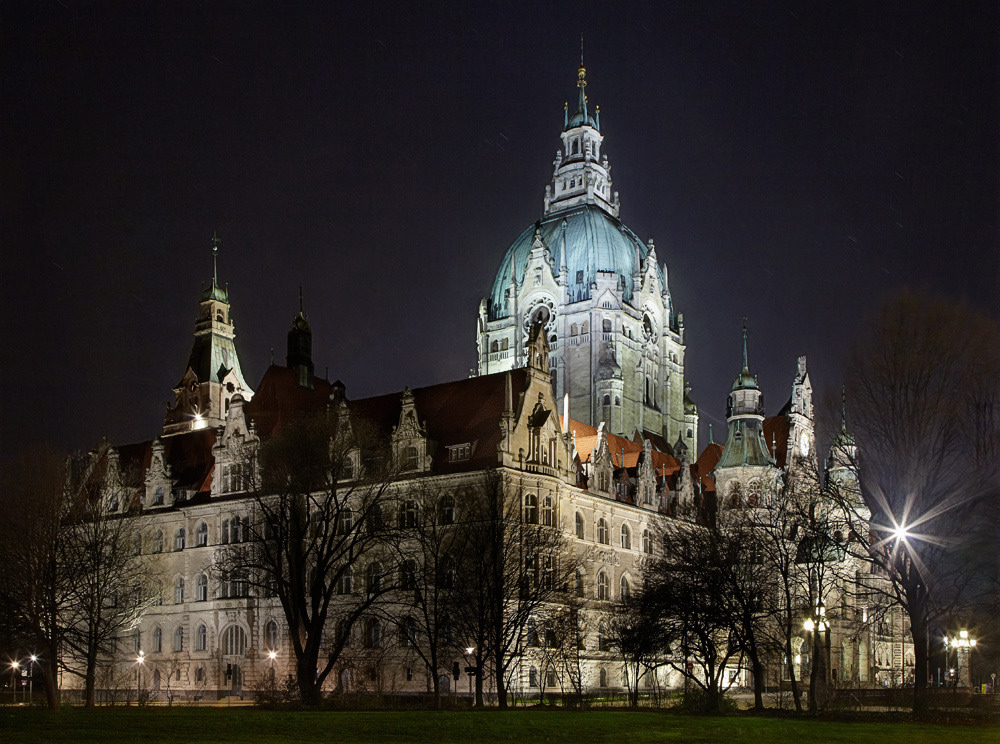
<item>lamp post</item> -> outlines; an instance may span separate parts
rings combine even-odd
[[[20,662],[16,660],[11,662],[11,674],[13,690],[13,701],[15,705],[17,701],[16,695],[18,684],[20,681]]]
[[[966,687],[971,686],[971,661],[970,656],[971,650],[975,648],[977,643],[976,639],[970,637],[967,629],[961,629],[957,637],[945,637],[944,641],[946,649],[953,648],[956,652],[956,665],[957,669],[953,669],[951,674],[956,687],[961,686]]]
[[[473,682],[473,677],[477,676],[478,670],[474,663],[473,655],[475,651],[475,647],[466,647],[465,652],[468,664],[467,665],[466,670],[469,680],[469,691],[470,701],[473,701],[473,692],[472,688]]]
[[[141,704],[141,670],[144,663],[144,652],[140,649],[136,658],[137,688],[137,700],[136,698],[137,705]]]
[[[33,687],[34,667],[38,659],[34,653],[29,656],[30,661],[28,678],[29,686],[29,706],[33,704]]]
[[[826,638],[823,634],[829,632],[829,626],[825,618],[825,606],[821,598],[812,616],[806,619],[803,624],[803,628],[809,633],[810,663],[810,681],[808,693],[808,705],[810,713],[815,713],[817,708],[817,688],[822,684],[825,688],[826,678],[826,669],[825,656]]]

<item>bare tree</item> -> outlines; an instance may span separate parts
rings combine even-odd
[[[382,513],[390,506],[390,491],[394,467],[389,449],[375,427],[351,419],[345,403],[330,410],[285,422],[282,429],[258,447],[249,441],[242,464],[248,492],[249,513],[243,542],[228,545],[220,555],[219,570],[238,573],[261,597],[277,597],[286,619],[296,666],[296,683],[301,700],[310,706],[320,703],[323,685],[349,642],[351,629],[373,609],[388,587],[370,586],[363,592],[356,590],[364,564],[384,554],[393,534]],[[332,632],[327,624],[336,618],[340,632]]]
[[[648,628],[658,634],[660,643],[671,650],[671,665],[705,693],[705,709],[710,712],[719,712],[725,688],[725,672],[731,660],[741,658],[741,639],[737,629],[739,616],[731,598],[730,575],[739,556],[734,553],[732,543],[721,530],[689,522],[675,522],[664,527],[669,549],[657,557],[645,574],[643,590],[639,596]]]
[[[69,477],[69,511],[61,558],[70,581],[70,600],[61,619],[66,628],[64,638],[68,653],[64,666],[66,671],[83,679],[86,706],[95,706],[97,670],[101,655],[107,653],[118,636],[137,626],[143,614],[154,601],[153,586],[149,578],[149,567],[142,554],[141,533],[142,520],[138,495],[141,484],[137,467],[121,466],[116,451],[105,443],[79,463]]]
[[[617,604],[605,625],[608,641],[612,650],[616,652],[623,664],[625,681],[630,707],[638,708],[640,683],[645,674],[649,673],[656,668],[658,659],[662,659],[668,652],[661,635],[654,632],[640,602],[636,599],[627,599]]]
[[[443,662],[445,655],[461,647],[455,633],[455,599],[460,553],[468,546],[459,523],[459,499],[453,489],[419,484],[408,488],[399,501],[398,523],[400,534],[395,546],[399,579],[384,605],[398,627],[403,645],[419,658],[426,669],[431,682],[435,708],[440,706],[440,677],[447,664]]]
[[[915,654],[914,711],[919,713],[925,710],[929,626],[971,599],[997,569],[995,549],[981,553],[965,550],[988,520],[974,519],[973,514],[990,515],[997,489],[1000,364],[1000,337],[996,324],[963,305],[914,293],[904,293],[886,305],[854,348],[846,380],[852,431],[856,438],[858,459],[854,464],[860,483],[864,509],[849,509],[864,557],[871,559],[884,580],[873,582],[873,589],[885,592],[908,615]]]
[[[566,538],[557,524],[546,524],[537,504],[525,504],[527,493],[508,477],[494,470],[484,475],[480,486],[467,493],[462,522],[469,548],[464,551],[458,574],[458,600],[464,632],[476,642],[476,665],[481,670],[488,659],[494,676],[499,708],[508,708],[508,689],[513,671],[525,648],[527,627],[530,620],[544,622],[563,596],[576,569],[576,562],[566,545]],[[477,705],[481,700],[481,677],[477,682]]]
[[[51,709],[59,706],[58,674],[66,627],[63,621],[71,604],[71,584],[63,557],[69,512],[65,495],[66,477],[65,458],[48,450],[22,455],[4,464],[0,493],[3,504],[0,510],[0,559],[5,567],[0,577],[0,603],[8,617],[14,641],[28,645],[35,653],[45,686],[46,702]]]

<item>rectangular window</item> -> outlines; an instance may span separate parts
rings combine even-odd
[[[584,280],[583,277],[584,277],[584,273],[581,269],[576,272],[576,283],[578,284],[582,284]]]
[[[449,446],[449,461],[452,462],[465,461],[470,459],[471,455],[471,443],[465,443],[457,445]]]

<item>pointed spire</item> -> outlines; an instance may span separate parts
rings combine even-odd
[[[712,427],[712,423],[710,421],[708,425],[709,429],[709,444],[714,444],[714,440]]]
[[[299,290],[299,313],[302,314],[304,313],[303,306],[303,289],[301,284]]]
[[[568,284],[568,270],[566,252],[566,235],[568,227],[568,223],[566,219],[563,219],[561,223],[560,259],[560,274],[563,279],[563,284]]]
[[[219,247],[221,241],[216,231],[213,231],[212,243],[213,263],[213,287],[218,286],[217,269],[217,258]]]
[[[749,373],[748,362],[748,357],[747,338],[748,334],[747,327],[747,319],[745,315],[743,318],[743,371]]]

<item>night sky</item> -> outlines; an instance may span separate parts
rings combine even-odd
[[[687,323],[687,373],[705,423],[723,421],[726,394],[739,366],[741,317],[749,318],[751,363],[772,414],[787,400],[797,355],[807,354],[818,398],[838,389],[847,347],[886,292],[905,285],[938,291],[998,315],[999,14],[996,2],[550,3],[389,3],[105,2],[0,2],[0,211],[2,332],[0,452],[47,444],[66,450],[91,448],[103,435],[121,443],[154,437],[188,358],[200,289],[211,277],[210,237],[220,234],[219,279],[229,284],[244,374],[255,387],[272,354],[283,365],[286,333],[303,286],[317,373],[342,380],[353,398],[465,377],[474,365],[476,313],[510,242],[540,215],[567,99],[573,100],[581,32],[585,35],[589,100],[601,108],[601,123],[625,222],[667,262],[674,301]]]

